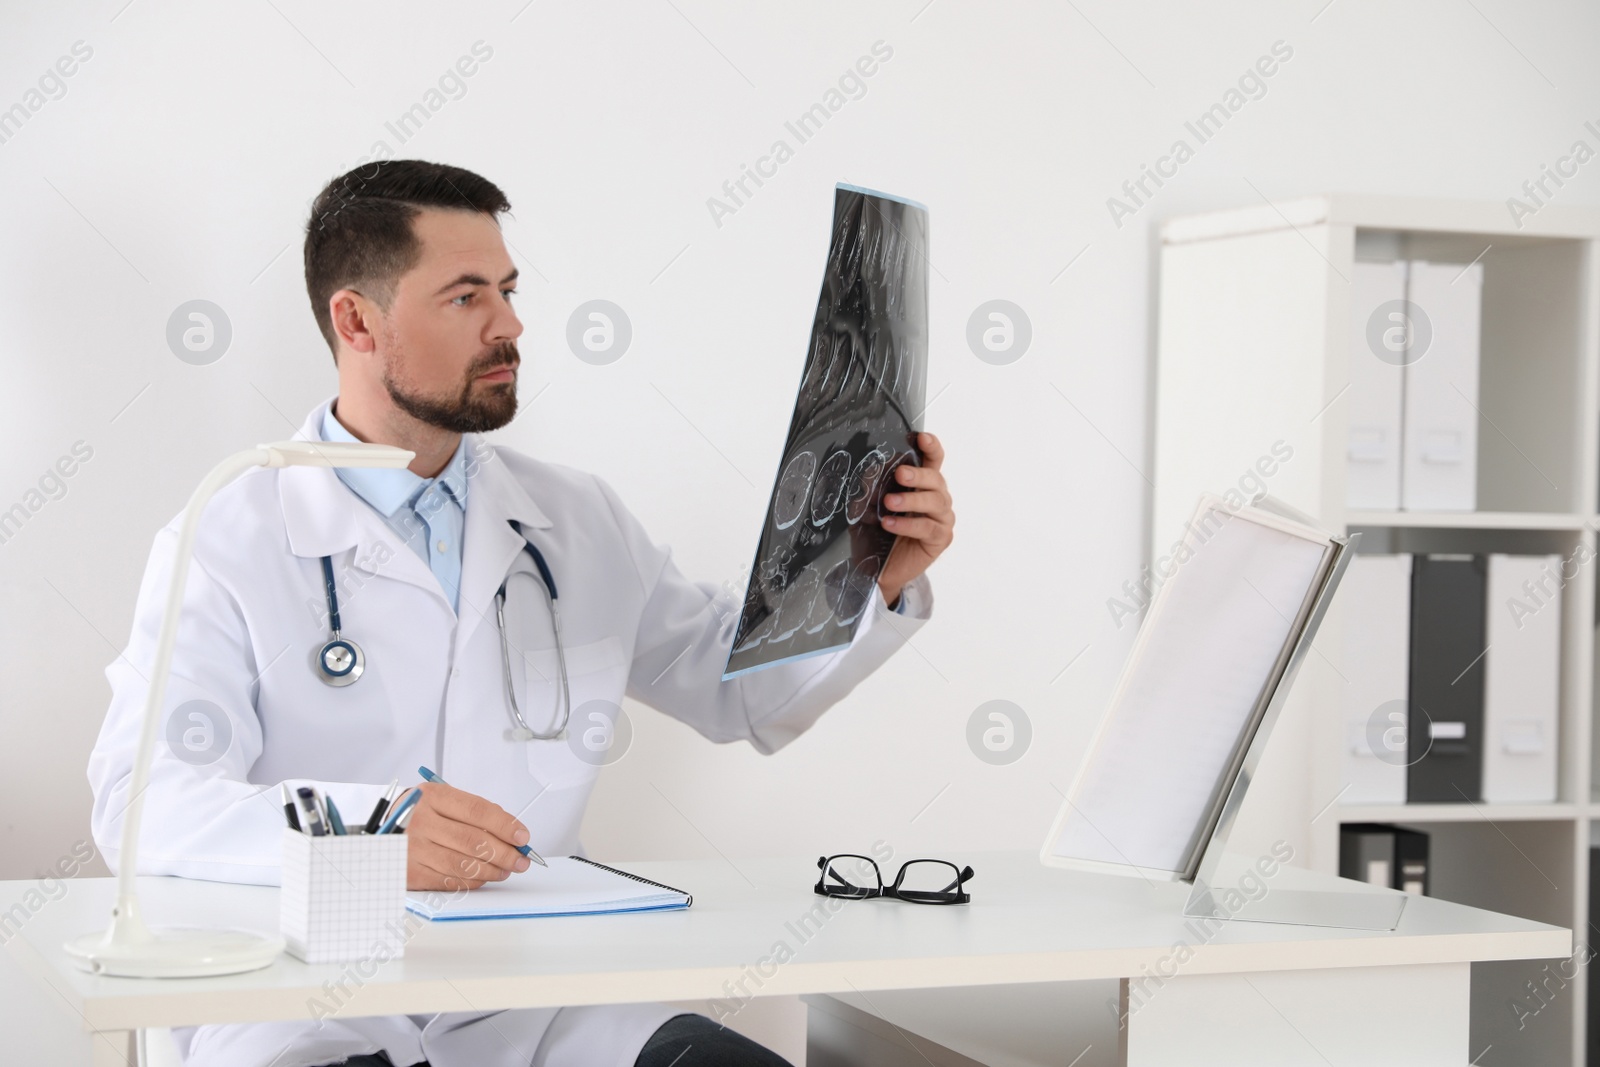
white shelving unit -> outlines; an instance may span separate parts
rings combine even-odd
[[[1200,492],[1260,486],[1333,529],[1363,533],[1362,551],[1559,552],[1565,559],[1583,547],[1594,557],[1600,521],[1600,211],[1547,206],[1517,229],[1502,204],[1334,195],[1168,220],[1162,230],[1151,557],[1177,540]],[[1336,873],[1340,823],[1395,822],[1430,832],[1432,895],[1568,927],[1588,943],[1589,843],[1600,840],[1600,786],[1595,755],[1596,576],[1600,560],[1591,557],[1563,592],[1558,803],[1545,805],[1443,804],[1352,806],[1337,801],[1344,744],[1340,634],[1348,624],[1337,600],[1301,673],[1245,812],[1265,833],[1306,845],[1313,868]],[[1348,282],[1354,262],[1402,259],[1484,265],[1477,510],[1467,513],[1351,511],[1345,508],[1346,413],[1340,401],[1355,353]],[[1474,966],[1471,1052],[1481,1067],[1584,1064],[1587,969],[1543,996],[1550,1002],[1520,1026],[1511,1001],[1548,976],[1536,960]]]

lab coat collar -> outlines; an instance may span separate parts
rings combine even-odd
[[[488,609],[496,589],[524,544],[507,520],[515,520],[526,528],[549,528],[552,523],[500,458],[495,449],[477,435],[464,436],[465,471],[471,485],[467,498],[461,597],[462,641]],[[359,557],[368,558],[381,542],[392,540],[392,530],[328,468],[290,467],[279,471],[279,491],[290,549],[297,556],[316,558],[357,547]],[[410,550],[395,553],[383,573],[430,589],[439,585],[425,564]],[[331,398],[311,411],[295,439],[321,440],[320,427]]]

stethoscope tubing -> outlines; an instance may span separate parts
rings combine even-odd
[[[321,561],[329,615],[330,639],[319,648],[314,657],[314,667],[319,677],[329,686],[342,687],[355,683],[364,671],[364,653],[358,644],[343,637],[336,584],[330,556],[322,556]]]
[[[504,613],[507,585],[515,572],[507,574],[496,593],[496,615],[501,645],[503,674],[508,706],[515,724],[508,734],[511,740],[560,740],[565,738],[571,715],[571,693],[563,640],[558,591],[551,571],[541,551],[523,534],[519,525],[512,520],[511,525],[523,540],[525,550],[533,561],[543,585],[552,621],[552,627],[556,646],[561,713],[559,722],[551,731],[539,732],[529,726],[516,701],[510,666],[511,656],[505,625]]]
[[[560,721],[551,731],[539,732],[529,726],[517,702],[511,670],[511,652],[506,630],[504,608],[508,583],[515,572],[508,573],[496,593],[496,618],[502,654],[503,679],[510,713],[514,723],[507,736],[513,740],[559,740],[565,738],[571,715],[571,691],[564,648],[558,589],[551,570],[542,552],[522,531],[520,525],[511,520],[510,525],[519,536],[538,573],[550,611],[558,661]],[[331,637],[317,651],[314,660],[315,671],[326,684],[338,687],[350,685],[364,672],[364,654],[359,645],[343,636],[336,582],[330,556],[322,556],[321,560]]]

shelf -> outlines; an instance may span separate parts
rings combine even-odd
[[[1281,200],[1277,202],[1172,218],[1160,226],[1163,244],[1174,245],[1331,224],[1370,230],[1496,236],[1496,243],[1512,248],[1547,239],[1584,239],[1600,237],[1600,210],[1567,205],[1549,205],[1533,217],[1511,222],[1499,203],[1357,194],[1334,194]]]
[[[1596,523],[1595,517],[1577,513],[1543,512],[1424,512],[1351,510],[1345,514],[1346,527],[1371,527],[1457,529],[1573,530],[1580,530]]]
[[[1341,823],[1366,822],[1462,822],[1483,821],[1492,822],[1573,820],[1578,817],[1581,806],[1571,803],[1537,804],[1431,803],[1384,805],[1339,805],[1338,818]],[[1600,804],[1590,806],[1600,811]]]
[[[1588,564],[1600,526],[1600,269],[1600,209],[1549,205],[1534,218],[1512,220],[1498,203],[1335,194],[1167,220],[1162,229],[1153,450],[1156,471],[1148,544],[1165,546],[1184,531],[1198,491],[1237,483],[1270,441],[1293,446],[1294,473],[1270,488],[1334,529],[1363,534],[1362,552],[1557,555],[1563,560],[1557,765],[1562,795],[1582,798],[1573,802],[1361,804],[1333,798],[1345,781],[1346,717],[1365,719],[1367,709],[1349,707],[1348,671],[1314,669],[1300,679],[1295,697],[1308,703],[1309,730],[1276,738],[1275,758],[1294,761],[1309,775],[1309,805],[1303,778],[1284,772],[1250,795],[1257,816],[1307,839],[1309,864],[1325,872],[1337,869],[1341,826],[1365,821],[1413,826],[1432,835],[1431,874],[1441,897],[1582,931],[1589,918],[1589,842],[1600,845],[1600,708],[1595,699],[1597,581]],[[1482,266],[1475,511],[1439,512],[1347,508],[1351,360],[1367,358],[1366,319],[1344,299],[1355,263],[1400,260]],[[1519,962],[1474,966],[1470,1044],[1498,1063],[1583,1064],[1589,1028],[1582,987],[1600,976],[1591,968],[1527,1028],[1504,1004],[1523,995],[1538,968]],[[1329,614],[1322,641],[1329,655],[1362,625],[1345,603]],[[1347,415],[1305,421],[1300,411]]]

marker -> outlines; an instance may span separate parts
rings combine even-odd
[[[296,810],[293,798],[286,783],[281,783],[280,788],[283,808],[289,828],[297,832],[301,831],[301,825]]]
[[[384,794],[376,803],[373,810],[363,828],[363,832],[370,834],[377,832],[384,814],[392,800],[398,788],[398,780],[394,780]]]
[[[548,867],[547,862],[528,845],[516,846],[516,850],[521,854],[542,866]],[[439,784],[448,784],[439,776],[425,766],[419,766],[418,771],[419,775],[427,782]]]
[[[307,817],[304,824],[311,836],[326,836],[327,832],[318,807],[314,790],[309,787],[302,786],[296,791],[301,808]]]

